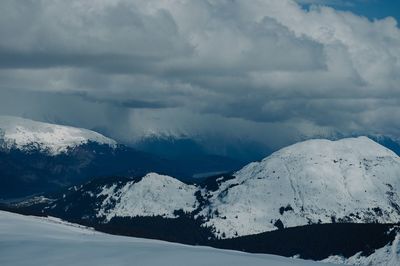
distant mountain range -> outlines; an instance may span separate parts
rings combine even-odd
[[[197,183],[183,182],[171,176],[153,173],[131,177],[98,178],[56,194],[33,198],[3,207],[14,211],[59,217],[65,220],[91,226],[106,232],[194,244],[198,243],[249,251],[272,253],[288,256],[300,255],[305,258],[324,259],[334,255],[345,255],[350,257],[361,251],[366,256],[392,242],[396,235],[393,225],[400,223],[400,158],[392,151],[366,137],[358,137],[335,141],[323,140],[311,140],[295,144],[278,151],[259,162],[251,163],[231,175],[218,175]],[[342,240],[348,241],[349,245],[343,245]],[[287,241],[278,245],[278,241]],[[316,249],[316,242],[320,248]]]
[[[249,162],[250,158],[245,159],[235,154],[231,156],[221,153],[210,153],[203,144],[193,139],[186,137],[151,136],[147,136],[131,145],[134,149],[151,154],[170,161],[174,164],[182,171],[193,174],[192,175],[195,179],[221,173],[228,173],[239,169]],[[256,157],[258,159],[263,157],[260,155],[248,155],[252,158]]]
[[[157,155],[164,158],[180,160],[186,160],[191,159],[194,161],[205,156],[213,155],[216,157],[225,158],[234,162],[240,163],[240,167],[236,168],[235,171],[250,162],[260,160],[272,153],[273,150],[266,146],[260,143],[247,140],[234,138],[230,139],[209,138],[200,136],[164,135],[149,134],[129,144],[136,149]]]
[[[90,180],[96,177],[117,176],[140,176],[152,171],[172,175],[180,179],[187,180],[200,176],[205,176],[221,172],[226,173],[240,168],[244,163],[227,157],[209,154],[203,151],[195,151],[189,156],[164,156],[156,152],[150,153],[142,146],[141,150],[117,143],[116,141],[90,130],[39,122],[16,117],[0,116],[0,199],[23,197],[35,194],[53,191]],[[173,153],[175,146],[171,146],[169,150]]]

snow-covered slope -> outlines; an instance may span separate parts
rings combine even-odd
[[[155,173],[149,173],[138,182],[132,181],[128,182],[121,187],[117,187],[117,183],[110,186],[104,186],[97,197],[105,196],[98,211],[97,217],[105,217],[107,222],[113,217],[161,216],[169,218],[176,218],[175,211],[181,210],[185,212],[191,212],[198,207],[198,203],[195,194],[197,190],[196,186],[186,184],[172,177],[164,175],[160,175]]]
[[[311,223],[328,223],[340,221],[356,222],[366,222],[395,223],[400,221],[400,159],[396,154],[373,141],[365,137],[343,139],[338,141],[318,140],[311,140],[295,144],[279,151],[259,162],[250,164],[234,174],[235,178],[221,183],[216,191],[204,192],[209,198],[209,203],[201,214],[210,218],[205,224],[215,228],[219,236],[226,237],[254,234],[274,230],[278,227],[288,227],[304,225]]]
[[[59,220],[30,217],[0,211],[0,265],[4,266],[55,265],[61,266],[66,265],[94,265],[98,266],[111,265],[171,266],[190,265],[194,266],[231,265],[274,266],[297,265],[329,265],[329,264],[285,258],[271,255],[257,255],[231,251],[227,251],[204,247],[195,247],[158,241],[107,235],[88,229],[64,223]]]
[[[389,244],[377,250],[369,256],[362,256],[361,252],[349,258],[344,258],[340,256],[332,256],[322,261],[339,264],[356,265],[375,265],[396,266],[400,265],[400,234],[398,234],[392,244]]]
[[[27,119],[17,117],[5,116],[0,116],[0,148],[6,149],[15,148],[23,150],[29,150],[33,149],[42,151],[52,155],[56,155],[67,151],[69,149],[90,142],[95,142],[101,144],[106,144],[112,146],[116,145],[115,141],[93,131],[85,129],[71,127],[39,122]]]

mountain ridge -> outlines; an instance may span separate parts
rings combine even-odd
[[[9,116],[0,116],[0,138],[3,142],[1,146],[5,149],[9,150],[15,148],[20,150],[29,151],[33,149],[41,151],[53,156],[68,152],[69,150],[81,145],[93,142],[103,145],[107,145],[115,148],[118,143],[114,140],[104,136],[99,133],[86,129],[40,122],[24,118]]]

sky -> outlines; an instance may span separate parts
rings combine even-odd
[[[0,6],[0,114],[21,116],[38,120],[94,129],[125,143],[132,143],[146,136],[160,135],[220,140],[246,140],[273,147],[279,147],[302,139],[343,135],[382,134],[400,138],[400,31],[398,23],[400,8],[397,0],[329,0],[325,1],[313,0],[205,0],[201,1],[173,0],[158,1],[152,0],[2,0]]]
[[[396,0],[298,0],[297,2],[303,5],[308,8],[310,5],[315,4],[325,5],[333,7],[336,9],[344,11],[349,11],[359,15],[367,17],[372,20],[377,19],[382,19],[390,16],[394,17],[398,22],[400,18],[400,1]]]

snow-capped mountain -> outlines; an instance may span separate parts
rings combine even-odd
[[[187,184],[173,177],[154,173],[149,173],[142,177],[128,178],[100,178],[92,180],[80,186],[74,186],[65,191],[55,199],[48,199],[42,196],[29,199],[18,203],[16,207],[28,207],[34,205],[45,205],[44,212],[67,220],[93,222],[107,223],[118,218],[159,217],[173,219],[178,218],[183,214],[191,214],[200,208],[199,187],[193,184]]]
[[[169,176],[150,173],[137,182],[131,180],[119,188],[116,183],[109,187],[103,186],[101,192],[97,194],[97,197],[105,197],[99,206],[97,216],[100,217],[105,217],[106,221],[110,221],[114,217],[123,217],[158,216],[173,218],[177,217],[176,212],[181,210],[187,213],[193,212],[199,205],[195,195],[197,187],[193,185],[189,185]],[[113,206],[112,209],[108,207]]]
[[[26,151],[35,150],[48,153],[50,155],[58,155],[78,146],[91,142],[108,145],[111,147],[116,147],[116,141],[106,137],[96,132],[85,129],[58,125],[40,122],[22,118],[9,116],[0,116],[0,147],[4,149],[18,149]]]
[[[252,163],[234,174],[234,178],[220,184],[218,190],[209,192],[208,200],[210,204],[200,213],[209,218],[206,224],[215,228],[217,232],[227,237],[232,237],[236,235],[246,235],[269,231],[282,227],[290,227],[315,223],[347,222],[362,223],[378,222],[383,223],[396,223],[400,221],[400,159],[395,153],[365,137],[358,137],[335,141],[321,140],[310,140],[293,145],[276,152],[260,162]]]

